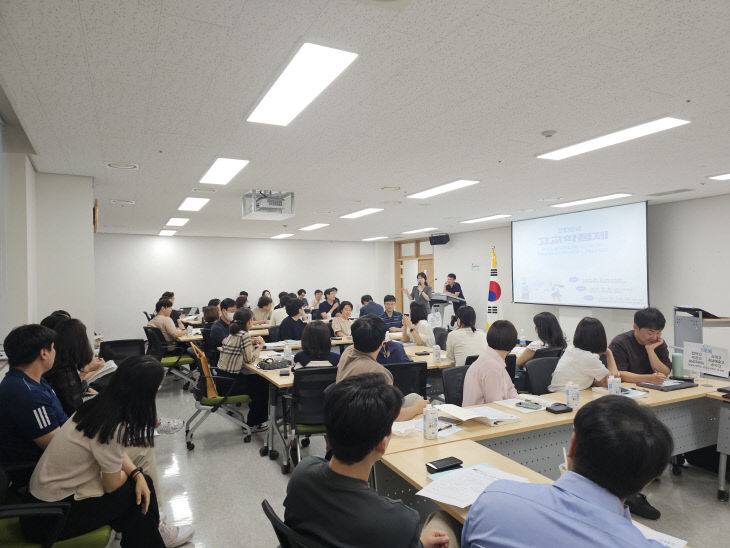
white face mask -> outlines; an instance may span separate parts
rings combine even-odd
[[[228,312],[227,314],[226,312],[226,316],[229,321],[233,321],[234,315],[234,313],[232,313]]]

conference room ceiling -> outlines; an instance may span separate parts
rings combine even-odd
[[[53,0],[45,2],[0,1],[0,81],[36,153],[32,158],[37,171],[93,176],[102,232],[156,234],[170,217],[190,217],[178,236],[266,237],[287,231],[302,239],[355,240],[375,236],[400,237],[402,231],[432,226],[451,233],[503,225],[510,220],[464,226],[458,221],[496,214],[511,214],[515,220],[563,212],[549,207],[551,203],[625,192],[633,197],[605,205],[649,199],[651,204],[730,193],[730,182],[708,181],[707,176],[730,172],[730,32],[730,2],[648,1],[635,0],[607,2],[516,0],[491,1],[263,0],[185,0],[143,1]],[[308,107],[286,127],[248,123],[245,119],[304,41],[355,52],[360,56]],[[537,154],[665,116],[686,119],[692,124],[562,161],[538,160]],[[296,217],[279,222],[241,220],[241,195],[251,188],[296,192]],[[197,182],[217,156],[251,161],[227,186],[205,186]],[[405,195],[458,179],[476,179],[481,184],[425,200],[406,199]],[[216,191],[201,212],[185,214],[175,208],[200,186]],[[368,207],[382,207],[386,211],[354,220],[342,220],[338,216]],[[131,172],[107,168],[106,162],[131,162],[140,166]],[[319,221],[331,226],[307,233],[295,230]],[[652,198],[651,194],[689,188],[688,192]],[[134,200],[134,205],[113,204],[111,200]]]

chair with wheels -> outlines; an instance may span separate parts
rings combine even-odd
[[[383,366],[390,371],[393,376],[394,385],[405,395],[412,393],[416,393],[425,398],[427,397],[427,366],[426,362],[402,362],[398,363],[390,363]]]
[[[109,542],[112,535],[112,529],[108,526],[104,526],[83,535],[59,541],[55,541],[67,517],[70,505],[62,502],[10,504],[7,498],[9,482],[5,467],[0,466],[0,546],[19,548],[81,548],[104,548]],[[44,541],[40,544],[27,542],[22,532],[19,517],[37,517],[45,517],[53,520],[51,526],[44,532]]]
[[[201,328],[200,332],[203,338],[203,350],[208,360],[208,364],[213,367],[217,366],[218,361],[220,353],[217,346],[216,346],[211,337],[211,329],[207,328]]]
[[[448,329],[441,327],[437,327],[433,329],[436,343],[442,350],[446,349],[446,342],[448,335]]]
[[[465,365],[466,366],[455,367],[441,370],[444,390],[445,403],[461,406],[463,399],[463,389],[465,377],[468,370],[469,366]]]
[[[147,313],[149,312],[143,311],[143,314],[147,320],[148,321],[153,320],[151,319],[155,316],[154,315]]]
[[[194,431],[201,426],[210,415],[216,413],[244,430],[244,443],[251,442],[251,429],[237,405],[250,402],[250,397],[246,395],[220,395],[216,388],[214,378],[223,378],[212,374],[205,354],[196,345],[191,343],[191,347],[195,353],[200,363],[201,373],[196,386],[192,391],[196,401],[195,405],[196,411],[186,422],[185,432],[186,436],[186,446],[189,451],[195,448],[193,441]],[[202,412],[203,416],[196,422],[194,421]],[[231,382],[231,388],[235,384]],[[217,413],[220,409],[223,413]]]
[[[277,325],[278,326],[273,326],[268,328],[268,342],[276,342],[280,341],[279,332],[279,326]]]
[[[529,360],[525,365],[525,369],[527,378],[527,385],[530,393],[536,395],[542,395],[548,393],[548,387],[551,382],[553,373],[560,358],[554,357],[541,358]]]
[[[326,545],[320,542],[312,540],[298,533],[284,523],[277,515],[267,500],[265,498],[262,502],[262,506],[264,513],[272,525],[275,533],[280,544],[280,548],[326,548]]]
[[[165,340],[161,330],[155,327],[143,326],[148,342],[147,354],[157,358],[161,363],[164,368],[185,381],[184,389],[187,389],[188,385],[195,384],[196,379],[193,377],[191,367],[196,362],[191,356],[187,355],[184,348],[174,343],[169,343]]]
[[[301,452],[300,447],[306,447],[309,443],[307,438],[313,435],[322,435],[326,433],[323,410],[325,389],[336,382],[337,367],[313,367],[309,366],[294,371],[293,385],[291,393],[284,396],[284,402],[288,402],[290,412],[288,421],[291,425],[291,432],[288,437],[288,442],[294,440],[296,444],[296,459],[295,466],[301,459]],[[282,472],[287,474],[290,470],[290,465],[285,454],[285,461],[282,467]],[[302,441],[302,436],[308,436]]]
[[[468,366],[475,362],[478,358],[480,356],[476,355],[470,355],[472,356],[467,356],[465,359],[465,363],[464,365]]]
[[[535,353],[532,359],[547,357],[558,357],[558,358],[562,356],[565,350],[564,348],[556,347],[551,347],[547,348],[541,348],[535,351]]]
[[[514,383],[516,372],[516,363],[517,355],[509,353],[505,358],[505,364],[508,374]]]

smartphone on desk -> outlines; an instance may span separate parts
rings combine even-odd
[[[460,468],[463,463],[464,462],[454,456],[436,460],[426,463],[426,468],[429,473],[435,473],[453,469]]]
[[[430,355],[430,352],[426,351],[420,351],[415,353],[416,356],[425,356]]]
[[[514,404],[518,407],[521,407],[527,409],[533,410],[537,410],[542,409],[541,405],[537,403],[528,401],[519,401]]]
[[[726,386],[728,387],[721,387],[717,389],[720,392],[726,393],[730,393],[730,386]]]

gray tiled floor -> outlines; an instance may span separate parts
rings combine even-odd
[[[258,452],[263,443],[263,434],[254,435],[252,443],[243,443],[242,431],[224,419],[212,415],[196,433],[194,451],[187,451],[183,432],[170,436],[156,437],[156,448],[163,499],[162,507],[167,513],[168,521],[193,524],[196,532],[192,543],[185,546],[206,547],[277,547],[276,538],[260,507],[261,501],[266,497],[281,517],[288,475],[282,475],[280,468],[281,456],[277,462],[260,457]],[[692,548],[730,546],[730,504],[716,500],[716,475],[699,469],[689,468],[679,477],[672,476],[669,471],[644,491],[652,503],[663,512],[660,521],[640,520],[655,529],[688,540]],[[188,419],[194,410],[192,395],[181,390],[181,382],[167,376],[158,398],[158,415]],[[314,438],[309,451],[315,454],[324,454],[322,438]]]

